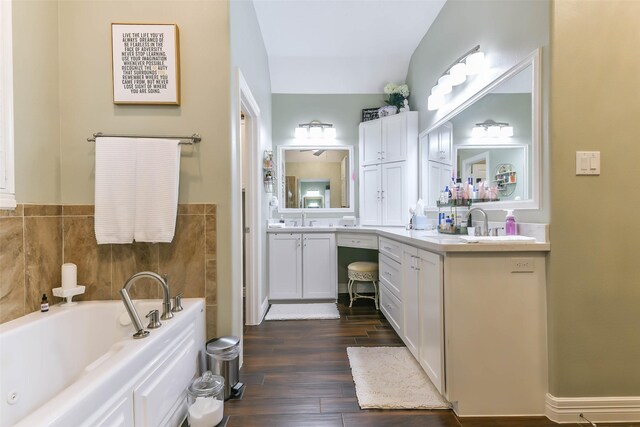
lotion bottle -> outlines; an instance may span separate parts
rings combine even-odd
[[[509,209],[511,210],[507,210],[506,220],[505,225],[505,234],[508,235],[516,235],[516,222],[514,217],[513,210]]]

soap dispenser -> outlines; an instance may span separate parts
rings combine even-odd
[[[508,235],[516,235],[516,223],[512,209],[508,209],[507,212],[505,226],[505,234]]]

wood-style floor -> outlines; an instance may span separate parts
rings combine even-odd
[[[225,415],[229,416],[228,427],[392,427],[489,427],[543,427],[557,425],[544,417],[504,418],[458,418],[451,410],[361,410],[358,405],[346,350],[349,346],[403,346],[402,342],[381,313],[373,308],[373,302],[369,300],[357,300],[352,308],[348,308],[348,299],[341,295],[339,303],[341,320],[265,321],[259,326],[245,327],[244,344],[244,361],[240,380],[247,385],[242,399],[225,401]]]

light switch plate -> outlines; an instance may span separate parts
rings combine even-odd
[[[576,151],[576,175],[600,175],[600,151]]]

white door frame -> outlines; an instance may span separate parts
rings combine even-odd
[[[262,157],[260,152],[261,142],[261,115],[260,110],[240,69],[237,68],[237,80],[238,84],[236,118],[236,132],[239,146],[242,136],[242,130],[241,115],[243,111],[250,119],[245,127],[247,134],[247,141],[248,157],[250,164],[249,177],[245,187],[245,222],[250,231],[246,237],[247,246],[245,249],[247,278],[245,278],[246,288],[246,324],[251,325],[259,324],[264,314],[261,309],[260,292],[264,259],[261,255],[262,249],[261,241],[262,195],[261,175],[262,167]],[[235,293],[240,295],[239,303],[233,310],[242,313],[242,281],[240,280],[233,284]],[[234,315],[234,322],[240,322],[234,329],[243,330],[242,315]],[[242,167],[238,174],[238,179],[242,180]],[[241,152],[241,158],[245,158],[245,154]]]

